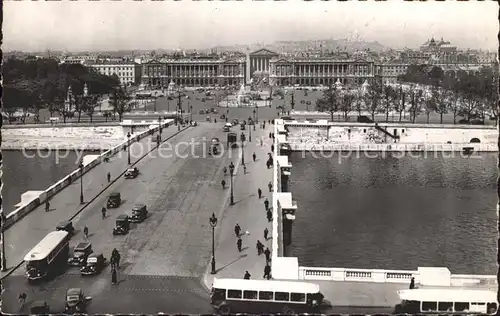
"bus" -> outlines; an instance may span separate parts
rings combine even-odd
[[[434,289],[422,288],[423,289],[400,290],[398,294],[401,300],[401,304],[396,305],[395,313],[426,314],[440,314],[444,313],[463,314],[495,314],[498,308],[497,295],[496,291],[486,290],[478,290],[458,288],[458,289]]]
[[[64,231],[53,231],[48,234],[25,256],[24,260],[26,264],[26,275],[29,281],[33,281],[42,279],[48,276],[53,272],[60,271],[60,267],[64,268],[66,266],[69,254],[69,242],[70,236],[68,232]]]
[[[211,304],[216,311],[221,314],[238,313],[272,313],[293,314],[309,312],[317,312],[323,303],[324,296],[321,293],[318,284],[304,282],[265,280],[223,279],[214,279],[211,294]]]

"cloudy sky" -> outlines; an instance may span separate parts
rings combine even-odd
[[[119,2],[110,1],[90,2],[84,0],[55,2],[8,1],[4,1],[4,50],[44,51],[48,49],[73,51],[88,50],[152,49],[199,48],[208,48],[218,45],[226,45],[260,43],[271,43],[278,40],[296,40],[333,39],[358,37],[368,41],[377,41],[391,48],[417,47],[432,36],[445,39],[462,48],[497,49],[498,7],[494,1],[476,2],[435,1],[410,3],[397,0],[390,0],[385,3],[351,1],[347,2],[305,2],[298,0],[274,2],[269,1],[259,2],[246,0],[241,2],[201,1],[170,1],[160,2],[123,0]]]

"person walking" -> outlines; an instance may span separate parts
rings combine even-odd
[[[256,244],[257,252],[259,257],[264,251],[264,245],[258,240]]]
[[[85,224],[84,228],[83,233],[84,231],[84,237],[86,241],[88,239],[88,235],[89,231],[88,232],[88,228]]]
[[[227,174],[227,168],[225,165],[223,169],[224,175],[225,177]]]
[[[103,206],[101,211],[102,213],[102,219],[105,219],[106,217],[106,208],[104,207]]]
[[[271,268],[269,264],[266,264],[265,268],[264,269],[264,273],[263,278],[267,279],[268,281],[271,277]]]
[[[236,224],[234,229],[236,237],[239,237],[240,236],[241,228],[239,225],[240,224]]]
[[[274,146],[272,143],[271,148],[271,152],[274,152]]]
[[[261,137],[260,141],[260,145],[262,148],[263,144],[263,141]]]
[[[224,191],[225,189],[225,187],[226,183],[224,179],[222,179],[221,184]]]
[[[242,241],[241,237],[238,237],[237,244],[238,251],[241,252],[242,250]]]
[[[245,280],[250,280],[251,276],[251,274],[247,271],[246,270],[244,277]]]
[[[266,247],[266,250],[264,252],[266,259],[266,264],[269,264],[271,260],[270,257],[271,252],[270,251],[268,247]]]
[[[411,281],[409,287],[409,289],[415,289],[415,280],[413,276],[411,279]]]
[[[21,293],[18,298],[20,306],[20,308],[21,310],[24,305],[26,301],[27,295],[26,293]]]
[[[255,151],[252,156],[253,157],[253,161],[256,162],[256,156]]]
[[[244,174],[248,173],[247,172],[247,168],[245,164],[243,166],[244,170]]]
[[[268,239],[268,234],[269,232],[267,226],[264,230],[264,237],[267,242]]]
[[[259,187],[257,191],[258,195],[258,198],[261,199],[262,195],[262,191]]]
[[[270,131],[269,133],[269,137],[270,139],[272,135]]]
[[[268,184],[269,192],[272,192],[272,188],[273,186],[271,181],[270,180]]]
[[[267,211],[267,216],[268,222],[271,222],[272,220],[272,213],[270,209],[268,210]]]
[[[107,174],[107,180],[109,184],[111,180],[111,175],[109,171]]]
[[[265,209],[266,211],[269,210],[269,202],[267,198],[266,199],[264,202]]]
[[[111,275],[112,280],[112,284],[115,285],[117,284],[117,272],[115,268],[112,268]]]
[[[47,200],[45,204],[45,211],[48,212],[50,211],[50,204],[48,200]]]

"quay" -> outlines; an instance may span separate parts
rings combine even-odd
[[[176,126],[163,128],[162,139],[167,141],[139,161],[135,158],[132,164],[140,169],[137,179],[127,180],[121,176],[128,167],[127,157],[121,149],[106,163],[98,163],[83,174],[84,206],[79,203],[80,182],[76,181],[61,189],[51,199],[51,212],[45,212],[38,197],[38,206],[16,221],[5,232],[8,272],[1,274],[5,290],[3,308],[9,312],[17,312],[17,294],[24,292],[28,294],[28,303],[37,299],[47,300],[56,312],[62,309],[66,288],[80,286],[86,294],[93,297],[88,313],[213,313],[209,300],[209,292],[214,278],[242,278],[246,270],[251,274],[253,279],[263,279],[265,256],[257,254],[256,245],[257,239],[271,250],[272,277],[276,280],[299,280],[318,283],[325,298],[332,306],[324,313],[391,313],[398,302],[397,290],[407,289],[411,278],[415,278],[418,288],[466,288],[497,289],[496,276],[468,275],[455,275],[445,268],[418,267],[415,271],[303,267],[297,258],[283,256],[283,246],[292,243],[291,234],[296,212],[300,211],[300,206],[288,191],[288,181],[293,169],[281,147],[287,141],[286,121],[276,120],[276,125],[257,126],[249,142],[249,129],[244,131],[247,137],[244,147],[244,157],[240,147],[226,151],[219,157],[203,156],[204,148],[185,145],[193,140],[205,144],[215,137],[225,142],[226,133],[222,132],[223,122],[213,123],[204,122],[195,127],[189,127],[179,132]],[[53,230],[59,220],[71,219],[77,231],[70,243],[71,247],[84,240],[82,231],[85,224],[89,229],[89,240],[96,253],[103,253],[108,260],[112,249],[117,248],[122,255],[117,286],[112,286],[107,268],[100,275],[90,278],[82,278],[77,269],[72,268],[44,284],[29,286],[24,276],[23,256],[45,235]],[[134,204],[147,204],[149,215],[145,222],[133,225],[127,236],[112,236],[116,216],[129,212]],[[124,203],[119,208],[108,210],[107,217],[102,220],[100,211],[110,192],[120,192]],[[232,161],[236,167],[233,180],[234,206],[229,203],[231,177],[222,171]],[[241,225],[243,246],[241,252],[236,248],[235,224]],[[171,157],[164,157],[159,153],[177,143],[179,152]],[[215,234],[215,274],[211,273],[212,228]],[[267,221],[264,201],[267,197],[274,212],[272,222]],[[136,146],[151,146],[151,137],[145,137],[130,146],[132,152]],[[274,157],[274,167],[268,169],[265,162],[269,153]],[[212,214],[218,219],[213,229],[209,219]],[[106,172],[111,172],[112,180],[108,185]],[[269,232],[268,240],[263,239],[265,227]],[[262,189],[263,197],[258,199],[257,188]],[[271,193],[267,187],[270,180],[273,188]],[[268,137],[270,132],[276,135],[274,140]],[[221,185],[223,178],[227,185],[224,190]],[[246,172],[243,167],[242,156],[245,160]]]

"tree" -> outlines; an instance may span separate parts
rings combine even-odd
[[[98,104],[99,97],[96,95],[93,95],[85,97],[85,111],[88,116],[89,116],[91,124],[93,121],[93,116],[95,112],[95,109]]]
[[[359,91],[356,91],[354,100],[355,106],[356,111],[358,112],[358,116],[362,116],[363,104],[362,92],[358,90]]]
[[[333,121],[334,114],[338,111],[339,97],[339,93],[337,89],[331,87],[323,92],[323,96],[319,99],[316,100],[316,109],[321,112],[326,112],[330,113],[331,117],[331,121]]]
[[[433,87],[431,91],[431,97],[433,100],[434,107],[434,111],[440,115],[440,124],[443,124],[443,115],[447,113],[448,109],[447,102],[448,97],[446,92],[444,89],[437,87]]]
[[[380,105],[382,90],[382,86],[378,83],[374,82],[368,89],[366,93],[363,95],[363,99],[368,111],[370,112],[372,120],[375,121],[375,115],[379,109]]]
[[[385,109],[386,118],[386,122],[388,122],[389,114],[390,110],[393,109],[393,104],[394,104],[397,97],[396,94],[395,90],[389,85],[385,85],[382,90],[383,94],[383,98],[384,100],[383,105]]]
[[[399,122],[403,121],[402,120],[402,114],[405,109],[406,103],[406,93],[403,88],[404,87],[400,86],[399,89],[395,90],[394,109],[396,111],[399,113]]]
[[[426,95],[423,100],[424,108],[425,114],[426,112],[426,122],[429,123],[430,119],[430,114],[435,111],[437,107],[436,100],[432,95]]]
[[[344,115],[344,119],[347,123],[348,119],[348,113],[352,111],[354,102],[355,102],[355,94],[349,91],[344,91],[341,95],[340,109],[343,113]]]
[[[423,98],[423,91],[412,84],[413,85],[410,85],[409,95],[410,105],[410,115],[412,123],[415,123],[416,117],[419,112],[419,109],[421,105]]]
[[[118,114],[119,117],[119,121],[122,121],[123,115],[124,113],[129,111],[131,110],[129,101],[131,99],[124,88],[120,87],[113,92],[110,99],[110,103],[113,109],[114,113]]]

